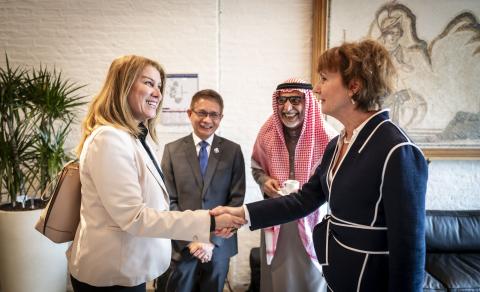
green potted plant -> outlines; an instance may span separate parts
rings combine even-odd
[[[83,87],[63,78],[61,72],[44,67],[27,69],[20,67],[12,67],[6,55],[6,66],[0,69],[0,120],[1,124],[0,135],[0,152],[1,198],[5,203],[0,205],[0,289],[6,291],[61,291],[65,291],[66,279],[66,261],[64,253],[67,245],[54,245],[32,228],[44,206],[39,198],[49,182],[62,167],[69,157],[64,148],[65,142],[77,110],[84,104],[77,92]],[[57,272],[47,268],[48,265],[56,268]],[[56,280],[47,280],[51,275]],[[27,273],[26,269],[35,269]],[[48,286],[39,288],[43,284]]]
[[[7,194],[10,201],[10,209],[15,209],[17,204],[17,195],[25,195],[27,182],[31,180],[27,176],[27,170],[31,168],[31,164],[34,156],[31,150],[35,140],[35,136],[32,132],[34,120],[30,106],[26,99],[22,98],[24,89],[24,81],[27,71],[19,67],[13,69],[9,66],[8,57],[7,59],[6,68],[0,68],[0,103],[1,121],[0,144],[0,174],[2,179],[1,184],[2,195]]]
[[[64,151],[64,145],[72,123],[76,117],[78,107],[86,104],[80,100],[84,97],[77,95],[78,90],[82,87],[63,79],[61,72],[54,70],[51,72],[42,67],[38,70],[32,70],[31,75],[27,74],[26,95],[30,97],[29,99],[37,115],[35,131],[36,131],[36,137],[33,149],[35,156],[33,167],[38,179],[38,189],[42,194],[48,184],[51,180],[61,169],[64,163],[72,158]]]

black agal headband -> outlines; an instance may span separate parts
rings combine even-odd
[[[282,83],[277,86],[276,90],[287,89],[301,89],[312,90],[313,88],[311,84],[307,83]]]

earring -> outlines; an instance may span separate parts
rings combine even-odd
[[[352,104],[355,105],[356,103],[357,102],[353,99],[353,95],[354,96],[357,94],[353,91],[350,93],[348,93],[348,97],[349,97]]]

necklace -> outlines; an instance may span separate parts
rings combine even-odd
[[[346,144],[350,144],[351,140],[347,140],[346,136],[344,136],[343,139],[343,143]]]

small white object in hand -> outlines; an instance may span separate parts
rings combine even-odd
[[[282,183],[282,186],[276,193],[282,196],[288,195],[292,193],[297,192],[299,189],[300,184],[299,181],[295,180],[287,180]]]
[[[287,180],[283,182],[281,190],[284,195],[287,195],[294,192],[297,192],[300,186],[300,185],[299,181],[295,180]]]

